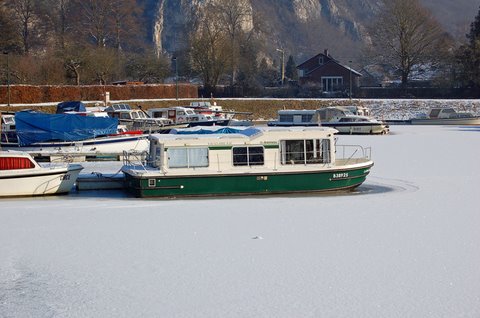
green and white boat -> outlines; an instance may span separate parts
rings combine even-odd
[[[353,189],[364,182],[373,164],[371,157],[371,149],[358,146],[336,146],[335,129],[320,127],[300,127],[222,128],[189,129],[180,131],[176,134],[158,134],[150,136],[150,152],[144,156],[126,153],[126,161],[122,169],[125,176],[127,189],[138,197],[169,197],[300,193],[346,190]],[[135,163],[131,158],[138,158]]]

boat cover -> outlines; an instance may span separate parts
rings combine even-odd
[[[58,114],[62,114],[68,112],[86,112],[86,108],[85,104],[80,101],[65,101],[67,102],[62,102],[57,105],[56,113]]]
[[[184,135],[189,134],[240,134],[248,136],[252,136],[262,132],[258,129],[253,127],[243,128],[238,127],[236,128],[232,127],[204,126],[197,126],[192,128],[182,129],[172,129],[170,134],[180,134]]]
[[[48,141],[77,141],[117,133],[118,119],[114,118],[96,117],[90,117],[72,114],[49,114],[34,112],[18,112],[15,114],[16,128],[19,144],[21,146],[26,146],[34,143]]]

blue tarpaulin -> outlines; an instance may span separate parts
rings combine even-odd
[[[242,134],[247,136],[251,136],[259,133],[261,131],[258,129],[253,127],[245,128],[224,127],[220,127],[216,126],[215,127],[207,126],[204,127],[200,126],[196,126],[196,127],[184,129],[172,129],[171,134]]]
[[[71,114],[49,114],[33,112],[18,112],[15,114],[16,130],[20,146],[26,146],[34,143],[48,141],[78,141],[105,135],[113,134],[117,133],[118,119],[114,118],[96,117],[90,117]]]
[[[56,113],[58,114],[62,114],[68,112],[86,112],[86,108],[84,104],[80,101],[67,101],[65,102],[59,103],[57,106]]]

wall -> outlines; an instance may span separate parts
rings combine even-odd
[[[110,92],[110,100],[150,99],[171,98],[176,98],[176,84],[160,84],[156,85],[152,84],[150,85],[111,85],[101,86],[97,85],[81,86],[47,86],[13,85],[10,86],[10,104],[17,104],[57,102],[72,100],[89,101],[100,101],[104,100],[104,92]],[[198,86],[187,84],[178,84],[178,98],[198,98]],[[2,85],[0,88],[0,104],[7,104],[8,100],[8,86]]]

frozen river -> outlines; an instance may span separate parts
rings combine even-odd
[[[375,165],[365,184],[352,194],[173,200],[134,199],[116,191],[74,193],[67,196],[0,200],[0,317],[337,317],[480,317],[480,187],[480,128],[392,126],[390,136],[339,136],[339,144],[358,144],[371,147]]]

